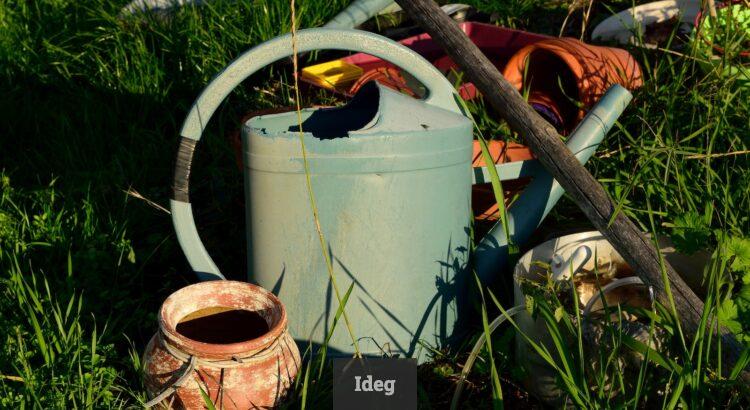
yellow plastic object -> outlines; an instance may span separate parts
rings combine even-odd
[[[363,74],[363,70],[358,66],[347,63],[341,60],[336,60],[306,67],[302,69],[302,78],[319,86],[333,90],[342,87],[347,87],[357,80]]]

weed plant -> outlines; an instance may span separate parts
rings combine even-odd
[[[140,380],[140,352],[156,329],[155,313],[166,294],[195,281],[176,243],[166,205],[176,137],[184,115],[197,94],[220,69],[246,49],[290,30],[288,1],[260,0],[215,1],[166,15],[119,16],[124,0],[0,0],[0,314],[0,408],[93,408],[138,407],[146,400]],[[704,275],[706,310],[701,333],[683,342],[670,310],[658,305],[644,311],[652,328],[667,335],[664,349],[651,349],[624,339],[617,326],[609,326],[607,352],[578,349],[582,336],[576,311],[539,296],[529,309],[561,340],[557,347],[544,353],[556,366],[564,403],[577,407],[682,408],[749,407],[747,388],[735,381],[744,362],[732,369],[720,361],[713,329],[721,322],[746,342],[750,333],[750,154],[750,92],[733,79],[700,72],[693,48],[677,53],[631,48],[644,71],[644,85],[588,166],[618,204],[644,231],[669,235],[682,252],[708,249],[714,256]],[[282,61],[250,79],[224,103],[203,138],[196,160],[192,187],[197,220],[208,249],[228,276],[242,280],[245,266],[241,176],[226,136],[246,111],[294,104],[289,64]],[[477,361],[462,403],[467,408],[531,406],[536,403],[523,389],[524,370],[513,360],[514,325],[502,327],[490,336],[487,323],[513,304],[496,289],[483,289],[478,318],[484,318],[471,341],[485,337],[492,354],[485,350]],[[497,13],[502,24],[556,35],[568,10],[556,2],[521,0],[509,3],[472,1],[481,10]],[[467,351],[459,347],[434,352],[434,361],[420,368],[420,407],[446,408]],[[301,372],[288,407],[322,408],[331,396],[330,375],[322,360],[312,358]],[[301,27],[321,26],[349,1],[299,0],[297,16]],[[484,137],[517,138],[481,103],[470,106]],[[622,379],[617,354],[638,351],[643,359],[632,380]],[[564,197],[550,216],[550,223],[581,220],[581,213]],[[331,95],[306,93],[304,105],[336,101]],[[593,9],[589,27],[609,15],[600,5]],[[574,13],[567,26],[578,30],[583,26]],[[611,3],[613,10],[630,6],[630,1]],[[550,19],[536,18],[545,11]]]

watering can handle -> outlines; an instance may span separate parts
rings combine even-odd
[[[232,62],[213,79],[195,101],[183,124],[176,160],[172,190],[171,213],[178,241],[190,264],[201,280],[225,279],[205,248],[197,232],[189,198],[189,178],[195,147],[212,115],[228,94],[244,80],[269,64],[292,55],[292,35],[285,35],[266,42],[247,51]],[[385,37],[360,30],[316,28],[298,31],[296,39],[298,53],[327,49],[343,50],[366,53],[388,61],[406,70],[426,87],[427,93],[426,103],[467,116],[460,99],[451,83],[429,62],[413,51]]]

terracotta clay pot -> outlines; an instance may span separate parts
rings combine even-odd
[[[300,364],[299,350],[288,332],[286,310],[277,297],[267,290],[248,283],[224,280],[203,282],[185,287],[170,295],[162,305],[159,315],[159,331],[151,340],[144,353],[145,385],[150,397],[154,397],[168,389],[179,379],[184,379],[170,396],[164,398],[159,404],[175,408],[196,409],[206,407],[200,389],[205,392],[217,408],[232,409],[270,408],[280,404],[296,375]]]
[[[578,281],[577,290],[583,317],[604,308],[599,295],[603,295],[610,308],[620,304],[648,309],[650,304],[647,287],[633,284],[605,293],[603,288],[611,279],[636,276],[632,270],[617,251],[599,231],[588,231],[558,237],[541,243],[521,256],[514,269],[514,304],[522,306],[527,303],[526,284],[539,283],[550,278],[547,267],[561,261],[568,261],[582,244],[590,248],[590,257],[583,261],[580,269],[590,273],[600,269],[597,279],[585,285]],[[548,327],[541,316],[534,317],[524,309],[515,319],[521,332],[516,333],[515,348],[516,361],[525,369],[524,384],[527,390],[549,406],[560,407],[564,402],[564,395],[559,383],[558,372],[550,366],[542,356],[526,342],[526,337],[554,352],[556,348]],[[669,239],[664,237],[657,237],[658,249],[663,256],[696,293],[705,296],[705,288],[702,283],[704,269],[711,260],[711,251],[699,251],[692,255],[678,253]],[[657,350],[660,341],[659,332],[649,335],[648,320],[626,322],[621,330],[632,338]],[[583,347],[589,349],[590,366],[601,366],[598,360],[599,343],[606,343],[599,332],[591,332],[591,327],[583,325]],[[628,371],[625,382],[629,383],[633,374],[637,374],[643,356],[633,350],[623,349],[618,354],[617,360],[621,362],[621,371]],[[575,338],[565,337],[565,344],[572,349],[577,342]],[[606,274],[611,267],[615,273]],[[592,308],[588,313],[584,307]]]
[[[619,84],[630,90],[640,87],[642,83],[642,76],[640,68],[632,55],[622,49],[589,45],[572,38],[554,38],[539,41],[522,48],[509,60],[503,72],[504,77],[517,89],[522,92],[528,86],[529,103],[545,107],[562,119],[564,131],[571,132],[587,111],[603,94],[612,85]],[[573,101],[579,101],[583,107],[578,107]]]
[[[482,221],[495,221],[499,219],[499,208],[494,196],[494,192],[490,183],[474,185],[472,191],[472,207],[476,219]],[[492,140],[488,142],[488,148],[494,163],[499,164],[510,162],[530,160],[534,158],[533,154],[529,148],[521,144],[515,143],[505,143],[504,141]],[[529,183],[529,178],[501,182],[506,200],[506,204]],[[480,142],[475,140],[473,145],[472,164],[473,167],[479,167],[486,166],[481,150]]]

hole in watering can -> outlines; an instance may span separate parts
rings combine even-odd
[[[380,92],[375,82],[371,81],[362,86],[349,103],[341,107],[316,109],[301,125],[304,132],[311,133],[314,137],[324,140],[347,137],[350,131],[361,130],[371,122],[378,113],[380,100]],[[299,125],[293,125],[288,128],[288,132],[299,132]]]
[[[259,312],[247,310],[222,307],[210,307],[193,312],[180,320],[176,327],[176,331],[187,338],[200,342],[214,344],[228,344],[242,342],[254,339],[266,334],[269,330],[269,326],[267,322]]]

